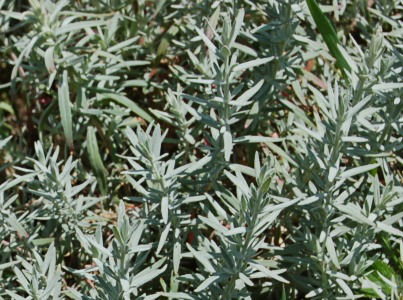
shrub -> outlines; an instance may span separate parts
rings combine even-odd
[[[315,0],[197,1],[50,0],[0,1],[1,98],[0,103],[0,177],[0,299],[303,299],[399,299],[403,296],[401,150],[402,39],[401,2],[392,0],[372,1],[324,1],[319,6]]]

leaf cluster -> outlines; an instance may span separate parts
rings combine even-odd
[[[0,299],[301,299],[399,299],[403,296],[402,161],[402,41],[401,2],[393,0],[372,1],[230,0],[185,1],[123,0],[42,0],[14,1],[0,0],[0,227]]]

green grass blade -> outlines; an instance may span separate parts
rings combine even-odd
[[[286,293],[284,286],[282,288],[282,293],[281,300],[287,300]]]
[[[63,80],[61,85],[58,89],[58,100],[60,113],[61,117],[61,121],[67,145],[71,148],[73,147],[72,121],[70,102],[69,94],[68,79],[67,71],[64,71],[63,76]]]
[[[91,166],[94,172],[102,194],[105,195],[107,192],[107,171],[103,163],[100,155],[95,132],[95,127],[89,126],[87,130],[87,149]]]
[[[322,11],[319,6],[315,0],[306,0],[308,6],[312,16],[325,42],[328,47],[330,52],[336,59],[338,67],[343,70],[351,71],[351,67],[349,65],[347,61],[341,52],[338,47],[338,41],[337,34],[332,24]]]

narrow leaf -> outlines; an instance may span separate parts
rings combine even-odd
[[[93,169],[100,187],[101,192],[105,195],[107,192],[107,181],[106,177],[107,171],[103,164],[96,139],[95,128],[90,125],[87,130],[87,149],[91,166]]]
[[[233,27],[231,34],[231,38],[228,46],[231,47],[232,47],[233,44],[238,36],[240,32],[240,30],[243,24],[243,20],[245,15],[245,12],[243,8],[241,9],[240,9],[236,17],[234,26]]]
[[[253,68],[260,65],[265,64],[273,60],[275,58],[273,57],[269,57],[265,58],[261,58],[242,63],[233,68],[234,73],[235,72],[244,71],[244,70]]]
[[[342,179],[343,178],[348,178],[359,174],[364,173],[378,167],[380,165],[377,163],[373,164],[371,164],[363,166],[356,167],[345,171],[340,175]]]
[[[171,223],[168,223],[164,229],[161,234],[157,248],[156,252],[157,256],[162,249],[167,239],[167,237],[171,227]]]
[[[61,117],[61,122],[62,124],[67,145],[71,148],[73,147],[72,119],[71,108],[69,93],[68,80],[68,76],[67,71],[63,71],[63,80],[58,90],[58,97],[59,109]]]
[[[224,153],[225,161],[229,161],[232,151],[233,146],[231,133],[227,131],[225,131],[223,135],[224,145]]]
[[[326,248],[330,257],[330,258],[333,263],[337,268],[338,269],[340,269],[340,267],[337,256],[336,251],[332,238],[329,235],[326,240]]]
[[[49,73],[51,73],[55,72],[56,68],[54,62],[54,48],[53,46],[46,49],[44,58],[45,60],[45,65]]]
[[[135,102],[128,98],[122,95],[118,94],[108,93],[106,93],[101,95],[101,99],[110,99],[115,101],[122,105],[127,107],[128,108],[133,112],[144,119],[149,122],[153,121],[153,117],[137,105]]]
[[[212,276],[208,278],[199,285],[194,291],[195,293],[196,291],[196,293],[204,290],[211,284],[219,278],[219,276]]]
[[[245,92],[235,100],[234,101],[230,101],[230,104],[236,106],[243,106],[249,104],[247,101],[255,95],[260,89],[263,85],[264,84],[264,80],[263,79],[260,81],[255,85],[251,88]]]
[[[336,59],[338,66],[342,69],[346,70],[351,71],[351,69],[347,61],[341,52],[338,47],[338,41],[337,34],[332,24],[329,20],[324,14],[315,0],[306,0],[307,3],[312,16],[325,42],[328,47],[330,52]]]

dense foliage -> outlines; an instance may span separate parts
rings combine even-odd
[[[310,1],[294,0],[133,0],[0,0],[0,299],[303,299],[403,299],[403,255],[402,127],[403,24],[401,20],[403,5],[399,0]]]

